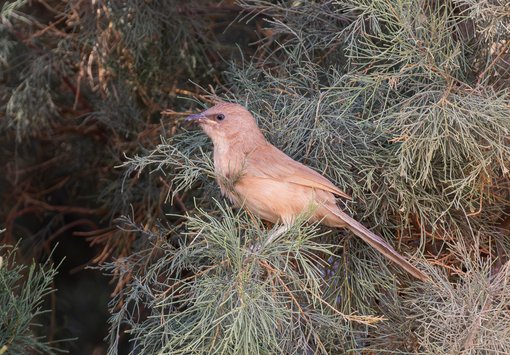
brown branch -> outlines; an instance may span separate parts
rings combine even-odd
[[[45,243],[50,243],[53,241],[68,230],[80,225],[87,225],[92,228],[96,228],[96,224],[92,221],[87,219],[79,219],[65,225],[52,234],[46,241]]]
[[[65,206],[51,205],[42,201],[37,200],[25,194],[25,200],[33,205],[43,209],[43,210],[48,211],[57,212],[65,214],[75,213],[79,214],[92,215],[98,215],[102,213],[102,209],[92,209],[83,207],[69,206]]]

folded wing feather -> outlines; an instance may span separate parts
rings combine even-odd
[[[263,178],[267,177],[296,184],[324,190],[332,193],[336,195],[351,200],[351,196],[338,188],[326,178],[317,172],[306,166],[294,160],[269,143],[259,147],[247,155],[248,162],[246,165],[248,175],[255,176]],[[249,160],[253,160],[258,163],[250,163]]]

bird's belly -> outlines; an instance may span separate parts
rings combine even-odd
[[[335,200],[333,195],[327,192],[296,184],[267,178],[251,177],[243,176],[235,186],[235,196],[230,198],[239,206],[244,208],[263,219],[274,223],[281,222],[288,224],[292,223],[297,216],[309,212],[311,215],[311,221],[317,221],[327,216],[327,212],[323,206],[325,204],[331,204],[335,205]]]

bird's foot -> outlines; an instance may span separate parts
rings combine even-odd
[[[253,254],[257,254],[264,248],[269,245],[277,238],[283,234],[289,229],[286,225],[283,225],[274,230],[273,230],[269,233],[268,237],[263,243],[257,242],[250,246],[249,249]]]

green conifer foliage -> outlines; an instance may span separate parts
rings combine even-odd
[[[57,271],[49,262],[39,265],[34,262],[27,267],[16,262],[16,255],[20,250],[3,244],[0,249],[0,354],[23,354],[35,352],[40,353],[54,353],[58,350],[42,336],[37,336],[38,328],[42,325],[37,323],[42,314],[50,312],[44,303],[46,296],[53,292],[52,283]]]

